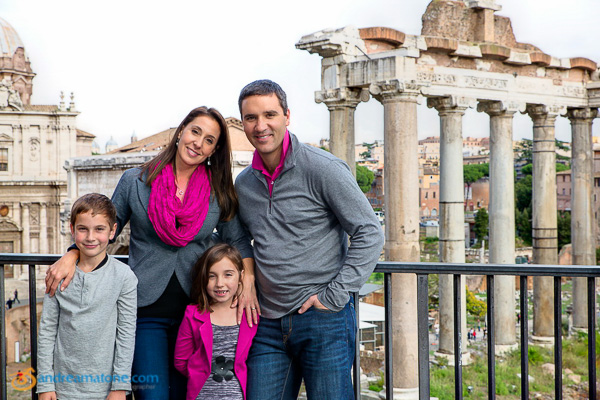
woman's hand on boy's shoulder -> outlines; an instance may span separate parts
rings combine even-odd
[[[50,267],[47,271],[45,280],[46,286],[46,293],[53,297],[61,281],[63,281],[61,285],[60,292],[64,291],[71,281],[75,273],[75,266],[76,262],[79,257],[79,250],[72,250],[69,251],[53,264]]]

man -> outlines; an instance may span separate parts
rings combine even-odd
[[[262,317],[248,358],[248,400],[276,399],[296,399],[303,378],[309,399],[353,399],[351,375],[356,335],[355,311],[349,293],[358,291],[373,271],[383,245],[382,229],[372,209],[346,164],[329,153],[301,143],[286,129],[291,119],[285,92],[274,82],[267,80],[251,82],[240,92],[239,103],[243,126],[248,139],[256,149],[252,164],[237,177],[236,186],[240,204],[239,215],[254,240],[255,271]]]

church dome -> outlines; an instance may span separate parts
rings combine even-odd
[[[24,46],[19,36],[14,28],[7,22],[4,19],[0,18],[0,51],[11,58],[19,47],[24,48]]]

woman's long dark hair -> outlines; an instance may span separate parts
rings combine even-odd
[[[200,312],[208,311],[213,312],[209,305],[213,304],[207,294],[207,290],[210,268],[216,263],[225,258],[229,259],[236,267],[240,275],[239,285],[239,289],[235,296],[237,297],[243,289],[242,274],[244,268],[241,254],[236,248],[228,244],[222,243],[213,246],[207,250],[195,264],[192,271],[192,281],[191,298],[192,304],[197,304]]]
[[[229,221],[236,214],[238,206],[238,199],[233,184],[230,140],[226,121],[217,109],[202,106],[192,110],[179,125],[166,148],[155,157],[142,166],[141,176],[146,175],[145,185],[151,186],[157,176],[167,164],[172,163],[175,174],[175,159],[177,152],[177,141],[184,128],[199,116],[208,116],[217,122],[220,128],[220,134],[215,151],[211,156],[211,165],[206,165],[211,185],[211,192],[215,195],[220,208],[220,220]]]

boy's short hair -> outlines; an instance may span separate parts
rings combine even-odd
[[[91,212],[93,216],[100,214],[106,217],[111,227],[116,223],[116,209],[111,200],[105,195],[97,193],[91,193],[83,196],[76,200],[71,209],[70,223],[74,226],[78,215],[84,213]]]

